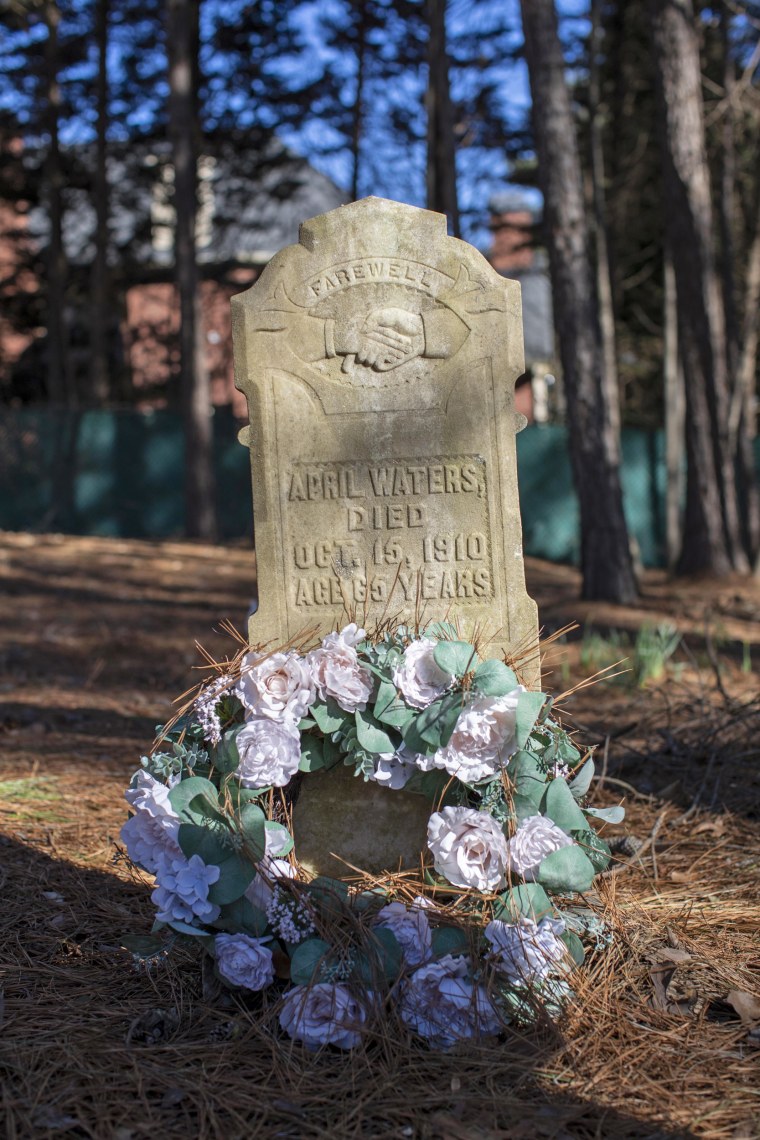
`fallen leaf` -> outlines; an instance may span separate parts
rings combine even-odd
[[[749,1029],[753,1029],[756,1025],[760,1024],[760,998],[742,991],[732,990],[727,995],[726,1000],[734,1008],[744,1026]]]

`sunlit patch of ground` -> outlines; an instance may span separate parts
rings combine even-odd
[[[694,1136],[748,1138],[760,1135],[757,1017],[760,992],[760,725],[752,649],[760,643],[757,587],[743,583],[671,585],[660,575],[648,575],[642,604],[633,611],[579,605],[574,571],[529,561],[529,585],[550,628],[575,617],[600,629],[636,630],[638,623],[674,621],[687,639],[658,683],[641,689],[619,678],[562,701],[586,742],[598,744],[604,781],[593,790],[597,803],[627,802],[627,824],[606,831],[635,837],[598,893],[617,935],[612,950],[594,955],[576,978],[578,997],[561,1026],[439,1056],[393,1032],[370,1039],[365,1050],[312,1056],[280,1038],[264,997],[243,1007],[205,988],[194,952],[178,950],[147,974],[137,972],[119,944],[122,934],[147,932],[152,919],[148,888],[113,858],[124,811],[123,788],[159,722],[171,715],[172,700],[197,680],[196,638],[219,657],[233,648],[219,629],[222,618],[242,629],[254,582],[253,555],[240,547],[0,535],[0,863],[4,1005],[0,1054],[6,1130],[11,1137],[81,1136],[125,1140],[202,1136],[480,1138]],[[579,680],[583,641],[572,640],[552,650],[552,689],[560,692]]]

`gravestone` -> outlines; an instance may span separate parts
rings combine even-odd
[[[525,585],[516,472],[514,386],[524,367],[519,284],[500,277],[471,245],[447,236],[445,216],[383,199],[368,198],[303,223],[298,244],[278,252],[251,289],[232,299],[236,384],[247,396],[250,424],[239,437],[250,446],[259,604],[249,623],[250,642],[279,644],[317,624],[326,632],[353,618],[370,630],[376,621],[459,619],[464,636],[476,628],[494,636],[487,652],[529,650],[519,669],[529,686],[539,680],[537,613]]]

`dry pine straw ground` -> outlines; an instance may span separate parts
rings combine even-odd
[[[195,952],[179,950],[149,974],[137,973],[119,944],[121,934],[147,932],[152,921],[148,890],[112,858],[124,812],[123,787],[154,730],[191,679],[195,637],[219,655],[228,644],[210,631],[224,617],[241,627],[254,575],[246,550],[102,540],[0,535],[0,822],[4,996],[0,1071],[8,1137],[76,1136],[133,1140],[151,1137],[404,1137],[455,1140],[548,1137],[760,1137],[760,1050],[756,1049],[758,1006],[734,994],[760,995],[760,952],[758,735],[760,706],[752,681],[723,654],[720,692],[711,664],[700,659],[699,637],[708,604],[737,641],[759,642],[755,588],[672,587],[655,574],[647,577],[641,610],[591,614],[596,623],[634,626],[643,618],[673,617],[692,638],[692,651],[675,685],[642,692],[607,684],[564,703],[606,758],[606,781],[593,792],[597,804],[628,798],[626,830],[645,842],[638,855],[600,882],[599,903],[616,932],[615,944],[574,976],[577,997],[562,1023],[440,1056],[392,1026],[352,1053],[309,1054],[280,1037],[263,995],[244,1006],[205,989]],[[552,623],[572,615],[577,580],[572,571],[531,562],[528,585]],[[577,645],[553,651],[553,677],[561,673],[561,652],[575,668]]]

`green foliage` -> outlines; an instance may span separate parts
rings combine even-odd
[[[223,820],[218,804],[218,793],[215,785],[210,781],[202,777],[193,776],[179,782],[169,792],[169,800],[173,808],[181,817],[196,822],[200,822],[210,816]]]
[[[267,835],[277,838],[278,847],[276,848],[278,858],[286,855],[292,851],[294,844],[293,838],[287,828],[283,825],[274,821],[267,820],[264,825]]]
[[[432,953],[434,958],[439,958],[449,955],[454,956],[468,954],[470,947],[469,940],[464,930],[456,927],[436,927],[431,931]]]
[[[545,772],[540,759],[533,753],[522,750],[515,753],[508,764],[507,773],[514,787],[516,795],[523,797],[534,805],[535,810],[529,814],[536,814],[540,807],[546,784]]]
[[[621,805],[611,805],[613,806],[599,808],[593,807],[588,807],[584,809],[587,814],[611,824],[618,824],[622,822],[625,817],[625,808]]]
[[[573,931],[567,930],[559,937],[565,944],[576,966],[582,966],[585,960],[585,951],[582,943],[579,937]]]
[[[226,859],[218,863],[220,874],[219,879],[209,887],[208,898],[211,903],[221,906],[232,903],[241,898],[255,876],[255,869],[249,860],[234,852]]]
[[[609,865],[611,858],[611,851],[606,841],[593,830],[587,827],[573,831],[573,837],[583,850],[593,865],[596,873],[604,872]]]
[[[331,952],[331,947],[327,942],[319,938],[310,938],[298,945],[294,950],[291,956],[290,967],[290,977],[294,985],[309,985],[313,980],[318,981],[317,975],[320,967],[328,958]]]
[[[198,854],[205,864],[219,864],[228,858],[233,849],[233,840],[230,832],[224,827],[208,827],[197,824],[181,824],[178,830],[178,841],[183,854],[189,859]]]
[[[250,852],[253,859],[257,861],[263,858],[265,853],[266,818],[261,808],[256,803],[245,803],[240,810],[238,817],[240,834],[245,845]]]
[[[261,937],[265,934],[267,926],[267,917],[265,913],[252,905],[248,899],[243,896],[221,907],[221,914],[213,925],[222,930],[234,933],[241,932],[256,937]]]
[[[467,642],[455,640],[453,641],[440,641],[435,647],[433,655],[436,663],[444,672],[460,678],[476,666],[479,659],[474,647]]]
[[[547,698],[545,694],[531,691],[526,691],[519,694],[515,720],[515,741],[519,750],[525,747]]]
[[[513,691],[519,684],[515,673],[503,663],[497,660],[490,659],[480,663],[477,667],[473,676],[472,687],[473,691],[480,695],[498,697]]]
[[[392,739],[376,719],[365,711],[356,711],[355,718],[358,742],[365,751],[377,754],[394,752],[397,746],[396,742]]]
[[[542,814],[547,815],[556,825],[569,834],[578,829],[583,829],[587,826],[585,816],[576,802],[565,780],[561,778],[556,778],[549,783],[543,796],[541,808]]]
[[[236,741],[238,735],[244,726],[240,725],[226,731],[223,735],[215,750],[213,759],[214,765],[219,771],[225,774],[230,774],[236,771],[240,762],[240,757]]]
[[[514,922],[521,916],[532,918],[537,922],[543,917],[553,913],[554,909],[550,899],[541,885],[537,883],[523,883],[512,887],[500,895],[497,903],[494,908],[494,917],[506,922]]]
[[[573,796],[579,801],[588,791],[595,772],[595,766],[593,758],[589,757],[568,782],[568,786]]]
[[[301,757],[299,765],[299,771],[306,772],[313,772],[324,768],[325,764],[324,751],[324,739],[313,735],[302,736],[301,749]]]
[[[396,688],[390,681],[382,680],[379,686],[374,706],[374,717],[382,723],[396,728],[400,730],[414,718],[414,710],[410,709],[398,694]]]
[[[445,746],[450,739],[463,706],[462,693],[447,693],[430,704],[417,715],[414,722],[416,732],[423,741],[431,748],[437,749]]]
[[[591,887],[595,873],[594,865],[580,847],[575,845],[565,847],[553,852],[541,861],[538,872],[538,881],[546,889],[566,894],[586,891]]]
[[[315,702],[310,708],[311,716],[323,733],[330,734],[342,728],[349,715],[341,709],[333,699],[329,698],[326,702]]]

